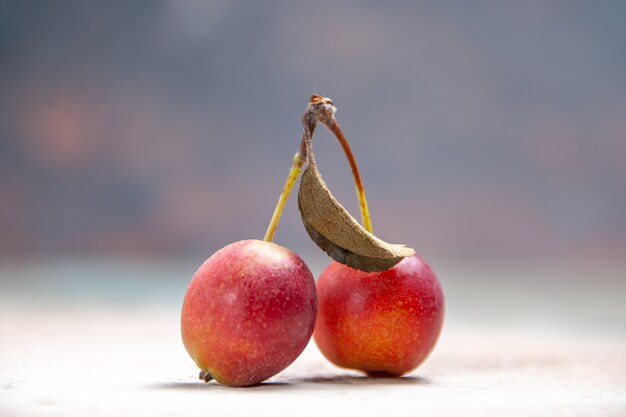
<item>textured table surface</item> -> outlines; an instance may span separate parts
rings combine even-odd
[[[517,279],[497,280],[485,278],[497,270],[464,269],[445,268],[439,273],[447,299],[447,318],[439,345],[425,364],[405,378],[373,379],[329,365],[312,343],[292,366],[262,385],[251,388],[229,388],[198,382],[197,371],[180,343],[178,304],[186,286],[185,280],[166,281],[170,275],[184,275],[184,268],[107,265],[101,267],[56,265],[43,272],[40,266],[1,268],[2,287],[0,299],[0,416],[131,416],[135,415],[168,416],[196,414],[227,416],[249,415],[296,416],[345,415],[349,412],[364,416],[384,415],[457,416],[477,415],[512,416],[626,416],[626,315],[623,301],[626,294],[621,270],[608,270],[598,282],[574,277],[563,287],[562,271],[545,271],[545,277],[519,270],[520,276],[533,276],[522,284]],[[109,276],[107,285],[100,282],[104,275]]]

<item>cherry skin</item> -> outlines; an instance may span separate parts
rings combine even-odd
[[[313,276],[303,260],[292,251],[273,243],[257,240],[246,240],[233,243],[219,250],[204,262],[193,276],[183,302],[181,320],[182,339],[186,349],[201,370],[201,378],[207,381],[213,378],[221,384],[232,386],[246,386],[258,384],[278,373],[294,361],[304,349],[311,337],[315,324],[317,308],[317,299]]]
[[[317,286],[319,305],[317,322],[313,337],[321,351],[330,361],[339,366],[363,371],[372,376],[400,376],[413,370],[425,360],[435,346],[441,330],[444,316],[444,298],[439,282],[430,267],[417,255],[404,259],[392,268],[382,272],[368,273],[334,262],[325,269],[318,280]]]

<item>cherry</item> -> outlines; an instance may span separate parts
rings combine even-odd
[[[319,303],[317,324],[314,333],[314,339],[321,351],[330,361],[339,366],[364,371],[372,376],[399,376],[413,370],[424,361],[435,346],[442,327],[444,312],[444,300],[442,291],[436,276],[427,264],[416,255],[404,259],[393,267],[382,272],[366,273],[336,262],[327,267],[320,276],[317,285]]]
[[[222,384],[232,386],[246,386],[258,384],[283,370],[297,358],[306,346],[312,334],[316,317],[317,300],[313,276],[303,260],[292,251],[270,242],[255,240],[245,240],[233,243],[219,250],[202,264],[191,280],[183,302],[181,322],[182,339],[186,349],[201,370],[200,377],[207,382],[212,379]]]

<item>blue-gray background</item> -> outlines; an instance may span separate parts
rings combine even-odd
[[[426,259],[490,262],[552,261],[566,263],[623,261],[626,245],[626,5],[622,1],[440,2],[376,2],[370,1],[262,2],[178,0],[145,2],[31,1],[4,0],[0,5],[0,259],[6,261],[84,257],[148,259],[190,258],[200,260],[231,241],[262,237],[300,138],[299,118],[311,92],[332,96],[339,109],[337,115],[359,161],[373,216],[374,230],[385,240],[412,244]],[[350,174],[340,149],[328,133],[319,129],[315,147],[321,171],[335,194],[355,216],[358,212]],[[289,201],[275,241],[296,250],[310,262],[327,262],[306,237],[293,198]]]

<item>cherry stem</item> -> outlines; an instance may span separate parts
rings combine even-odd
[[[314,129],[318,120],[332,132],[340,144],[349,163],[352,173],[359,203],[363,226],[368,232],[372,233],[371,219],[364,189],[357,164],[348,142],[334,116],[335,107],[330,99],[316,95],[310,97],[309,105],[303,115],[302,121],[303,127],[303,133],[299,149],[294,156],[291,167],[264,237],[265,241],[272,242],[279,221],[287,199],[304,164],[308,158],[308,154],[312,153],[311,144]]]
[[[315,110],[310,101],[309,104],[302,117],[303,132],[299,149],[294,156],[290,170],[280,195],[276,206],[264,237],[264,241],[272,242],[279,221],[286,202],[291,191],[304,164],[308,159],[308,155],[311,145],[312,136],[316,125]]]
[[[315,118],[328,128],[334,135],[340,144],[348,160],[352,172],[361,214],[363,226],[368,232],[372,233],[371,217],[370,216],[364,189],[356,161],[352,153],[348,142],[334,116],[336,109],[331,99],[317,95],[313,95],[310,99],[309,107],[305,113],[311,112]]]
[[[323,123],[335,136],[339,142],[348,160],[352,172],[361,214],[363,225],[368,232],[372,233],[371,219],[364,189],[356,161],[352,153],[348,142],[341,130],[339,125],[333,117],[327,123]]]
[[[307,157],[303,157],[302,146],[301,144],[300,150],[294,155],[292,165],[280,195],[276,206],[266,232],[264,238],[265,241],[272,242],[276,229],[286,202],[289,195]]]

